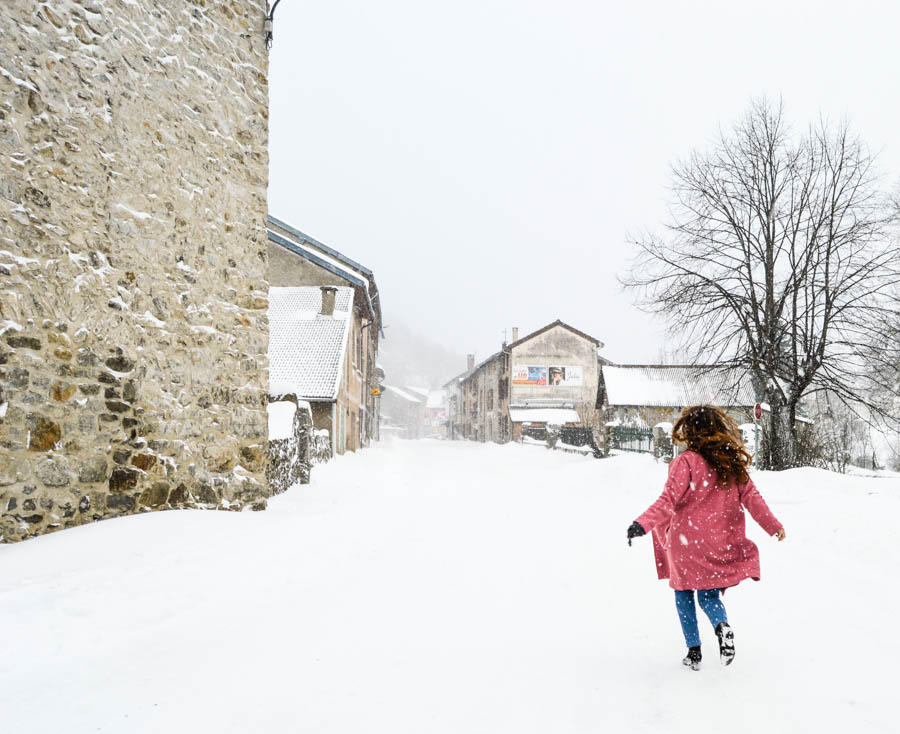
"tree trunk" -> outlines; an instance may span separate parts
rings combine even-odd
[[[762,464],[761,468],[779,471],[793,467],[795,462],[797,442],[794,427],[794,417],[796,409],[796,404],[786,403],[778,390],[767,391],[766,400],[770,407],[767,429],[764,436],[764,449],[762,453]]]

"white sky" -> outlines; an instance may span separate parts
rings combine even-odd
[[[270,212],[373,269],[383,297],[385,324],[402,322],[451,349],[484,357],[498,349],[504,327],[520,326],[521,336],[559,317],[606,343],[605,355],[619,362],[654,361],[665,341],[661,327],[632,306],[632,294],[620,290],[615,278],[628,264],[627,232],[656,227],[664,217],[670,164],[694,148],[703,148],[720,125],[729,126],[757,95],[783,96],[789,119],[802,128],[821,111],[832,117],[848,115],[861,136],[880,152],[881,167],[892,182],[900,171],[900,100],[898,93],[900,2],[538,2],[531,0],[381,0],[377,2],[282,0],[275,15],[275,42],[270,61]]]

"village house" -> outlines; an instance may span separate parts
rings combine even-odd
[[[314,409],[314,423],[318,430],[328,429],[335,435],[334,442],[337,453],[367,446],[379,436],[379,386],[384,375],[376,363],[379,340],[383,335],[380,296],[373,272],[369,269],[339,252],[270,215],[268,219],[269,284],[274,287],[298,288],[314,288],[315,295],[303,295],[302,304],[307,314],[311,299],[329,298],[319,287],[334,287],[341,295],[335,313],[347,314],[348,332],[346,337],[347,371],[342,376],[344,387],[327,400],[335,400],[334,419],[328,417],[324,408]],[[319,358],[306,353],[322,346],[293,340],[292,347],[296,358],[302,365]],[[282,347],[276,343],[281,337],[273,332],[270,340],[276,342],[274,353],[282,355]],[[313,403],[323,401],[322,397],[298,396]],[[346,289],[350,290],[352,303],[346,310]]]
[[[458,378],[459,394],[449,393],[449,400],[457,399],[458,410],[447,409],[451,416],[458,416],[460,437],[472,440],[502,442],[521,439],[528,435],[544,435],[548,426],[584,430],[597,445],[602,444],[605,434],[597,402],[600,365],[608,363],[597,351],[603,346],[598,340],[558,320],[520,339],[517,328],[513,328],[513,341]]]
[[[646,450],[654,442],[659,443],[672,428],[684,407],[703,404],[717,405],[739,424],[745,443],[751,450],[765,439],[770,405],[757,400],[757,392],[747,372],[717,365],[604,365],[601,374],[600,395],[605,421],[614,445],[636,450]],[[810,425],[811,421],[802,414],[796,416],[797,425]],[[755,409],[759,401],[762,420],[754,425]]]
[[[384,434],[406,439],[419,439],[424,437],[426,402],[426,397],[413,389],[388,385],[384,385],[381,397],[381,428]]]
[[[754,389],[748,377],[736,370],[709,365],[604,365],[601,371],[600,400],[604,413],[604,421],[628,426],[652,427],[660,423],[674,423],[685,406],[709,404],[720,406],[740,424],[753,420],[753,413],[756,402]]]
[[[272,287],[269,293],[269,341],[270,397],[275,398],[290,394],[310,405],[314,430],[329,432],[333,456],[357,450],[364,444],[363,426],[366,407],[363,393],[366,355],[365,344],[358,331],[359,316],[356,312],[356,290],[348,287],[320,286],[316,287]]]
[[[467,357],[467,370],[443,384],[444,404],[446,415],[446,435],[448,439],[455,440],[463,438],[462,427],[462,383],[473,371],[475,364],[475,355],[470,353]]]
[[[748,376],[737,370],[714,365],[604,365],[601,370],[599,398],[612,447],[638,451],[671,452],[671,430],[684,407],[702,404],[717,405],[733,418],[741,428],[745,444],[752,448],[761,438],[761,429],[754,427],[755,392]]]
[[[505,443],[511,439],[508,410],[509,381],[508,354],[504,348],[479,363],[460,383],[461,408],[461,436],[469,440]]]

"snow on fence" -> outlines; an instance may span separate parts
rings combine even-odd
[[[579,427],[561,427],[550,424],[544,431],[545,440],[535,439],[536,432],[527,433],[522,436],[521,443],[529,445],[538,445],[549,449],[584,455],[591,455],[597,458],[602,458],[605,454],[603,450],[595,444],[591,428]]]
[[[610,447],[617,450],[652,454],[659,459],[669,460],[674,457],[674,447],[671,434],[673,427],[670,422],[661,422],[651,428],[636,426],[624,426],[612,423],[607,424],[608,436],[608,443]]]

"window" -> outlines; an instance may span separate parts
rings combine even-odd
[[[493,408],[493,390],[489,390],[487,394],[487,410],[492,410]]]

